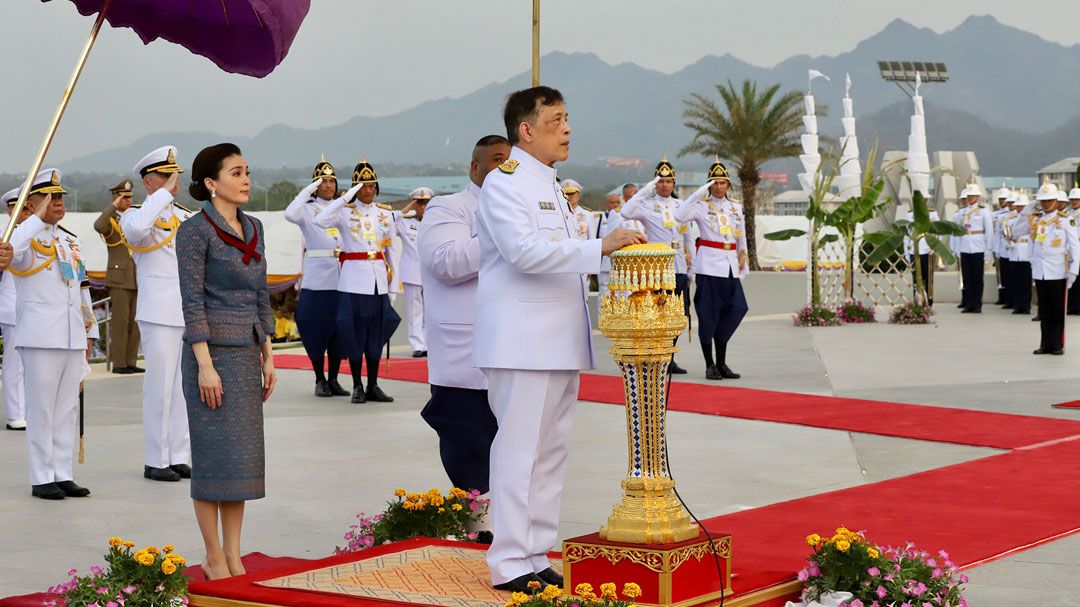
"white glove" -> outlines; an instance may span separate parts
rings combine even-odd
[[[343,197],[346,202],[347,203],[353,200],[359,191],[365,184],[360,183],[353,186],[348,190],[344,193]]]
[[[711,187],[713,181],[708,181],[699,188],[691,195],[690,199],[703,199],[706,195]]]
[[[299,192],[298,196],[302,196],[305,200],[310,198],[314,196],[316,192],[322,181],[321,179],[314,181],[310,184],[306,186]]]
[[[651,193],[655,191],[656,185],[660,179],[660,176],[655,177],[641,189],[646,192]]]
[[[1077,275],[1078,274],[1068,273],[1066,279],[1067,289],[1070,289],[1076,281]]]

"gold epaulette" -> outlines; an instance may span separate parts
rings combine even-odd
[[[388,204],[382,203],[377,203],[376,205],[377,207],[385,210],[392,211],[392,207]]]
[[[506,174],[513,174],[520,163],[516,160],[510,159],[503,163],[498,166],[498,169],[502,172]]]
[[[740,201],[731,199],[727,199],[730,200],[728,201],[734,204],[738,204],[741,205],[742,203]]]

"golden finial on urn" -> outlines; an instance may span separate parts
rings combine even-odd
[[[644,544],[659,544],[677,542],[698,537],[699,531],[674,493],[675,482],[671,477],[668,465],[666,425],[666,394],[669,363],[677,349],[673,341],[687,326],[682,296],[675,294],[675,250],[664,244],[632,245],[612,254],[608,293],[600,293],[599,329],[613,342],[610,351],[620,368],[624,382],[629,455],[627,477],[622,481],[623,497],[621,503],[615,505],[606,525],[601,528],[600,535],[605,540]]]

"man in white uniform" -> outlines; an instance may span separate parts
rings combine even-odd
[[[91,491],[73,482],[73,460],[77,433],[76,418],[80,383],[85,375],[87,352],[99,334],[93,314],[88,281],[77,237],[57,224],[65,214],[59,170],[47,169],[37,175],[26,200],[35,213],[15,228],[11,240],[15,256],[9,269],[16,277],[16,344],[24,365],[29,469],[32,496],[50,500],[88,496]]]
[[[120,218],[120,225],[135,263],[139,295],[136,312],[146,364],[143,386],[143,421],[145,445],[144,478],[171,482],[190,477],[190,447],[186,402],[182,391],[181,354],[185,325],[182,309],[174,238],[181,223],[192,214],[174,203],[182,170],[176,163],[176,147],[164,146],[146,154],[133,168],[133,176],[143,183],[148,196],[141,206],[128,209]]]
[[[334,167],[323,157],[313,170],[312,183],[302,189],[285,210],[285,219],[300,228],[303,240],[303,264],[300,293],[296,314],[297,325],[305,351],[312,365],[316,381],[314,392],[316,397],[346,396],[350,394],[337,382],[342,358],[346,356],[345,343],[338,331],[337,315],[340,301],[338,288],[340,265],[337,256],[341,248],[341,235],[338,227],[322,228],[314,223],[314,219],[336,195],[338,182]],[[328,368],[324,374],[324,363],[328,358]]]
[[[1080,263],[1080,241],[1066,211],[1058,209],[1059,192],[1055,185],[1048,182],[1041,186],[1036,197],[1044,213],[1033,222],[1021,221],[1015,225],[1014,235],[1028,234],[1032,239],[1031,267],[1038,298],[1041,335],[1040,347],[1032,352],[1037,355],[1045,354],[1060,355],[1064,353],[1065,303],[1066,292],[1076,280]],[[1032,214],[1034,206],[1024,210],[1021,219],[1025,219]]]
[[[1070,207],[1067,208],[1071,225],[1074,227],[1080,226],[1080,187],[1075,187],[1069,191],[1068,196]],[[1080,289],[1074,280],[1073,286],[1069,288],[1067,295],[1067,315],[1080,315]]]
[[[601,215],[598,223],[597,238],[604,238],[614,229],[621,227],[641,232],[645,231],[639,220],[626,220],[621,216],[621,206],[638,192],[637,184],[627,183],[622,186],[622,197],[608,204],[606,212]],[[598,277],[598,291],[601,296],[607,292],[610,272],[610,259],[605,256],[602,261],[601,271]]]
[[[24,372],[19,350],[15,346],[16,300],[15,277],[11,272],[4,272],[0,282],[0,328],[4,341],[2,372],[4,414],[7,430],[26,431],[26,414],[23,376]],[[18,199],[20,188],[14,188],[3,195],[2,202],[7,206],[8,221],[14,220],[10,216]],[[16,223],[20,223],[32,215],[29,205],[24,205],[19,218],[15,219]],[[5,264],[11,260],[9,255]]]
[[[993,221],[988,209],[978,202],[981,195],[979,187],[975,184],[970,184],[964,191],[964,207],[957,211],[953,220],[966,228],[967,233],[954,239],[956,251],[960,256],[963,285],[961,303],[962,313],[981,313],[983,293],[986,255],[992,254]]]
[[[413,358],[427,357],[427,349],[424,326],[425,320],[424,293],[421,278],[421,266],[417,253],[417,237],[427,206],[433,195],[431,188],[421,187],[410,192],[410,201],[400,213],[394,212],[396,232],[401,243],[400,270],[400,277],[405,297],[408,339],[413,350]]]
[[[1020,224],[1027,224],[1032,220],[1031,213],[1023,213],[1030,204],[1027,194],[1017,194],[1011,204],[1014,212],[1003,219],[1003,231],[1007,238],[1006,251],[1009,260],[1011,301],[1013,305],[1013,314],[1022,315],[1030,315],[1032,296],[1032,277],[1030,225],[1023,229]]]
[[[562,577],[551,569],[546,555],[555,545],[565,467],[580,371],[594,368],[586,294],[581,275],[599,272],[601,257],[627,245],[645,242],[644,235],[618,228],[604,239],[577,240],[573,235],[573,220],[553,165],[568,158],[570,129],[562,96],[557,90],[541,86],[512,93],[507,100],[503,118],[512,147],[510,158],[487,176],[480,195],[478,230],[481,258],[476,299],[475,362],[488,378],[489,400],[499,426],[491,451],[492,516],[494,540],[487,558],[495,588],[529,593],[529,581],[562,586]]]
[[[468,187],[460,193],[433,198],[428,206],[417,240],[422,280],[432,305],[425,308],[425,327],[429,352],[428,368],[431,398],[421,413],[422,417],[439,435],[440,459],[452,485],[463,489],[480,491],[482,499],[488,499],[490,487],[490,451],[498,426],[488,402],[488,379],[475,365],[473,350],[477,280],[480,264],[480,250],[476,216],[481,187],[487,174],[506,160],[511,148],[505,137],[491,134],[480,139],[475,145],[471,162]]]

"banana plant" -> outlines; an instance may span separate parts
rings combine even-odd
[[[902,219],[893,223],[889,230],[863,234],[863,240],[873,246],[865,261],[869,265],[876,265],[903,247],[905,237],[909,238],[913,244],[913,251],[917,253],[923,241],[947,264],[956,263],[956,259],[952,252],[941,238],[964,235],[967,229],[952,221],[930,219],[929,204],[921,191],[915,190],[912,199],[912,220]],[[916,262],[911,264],[920,305],[929,306],[929,297],[921,275],[921,264]]]

